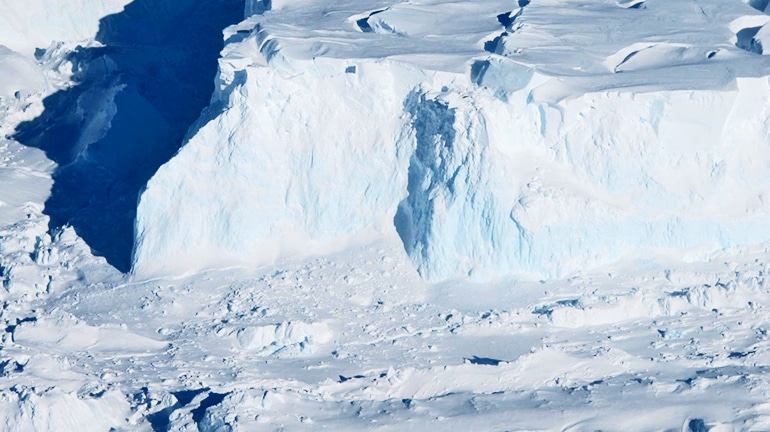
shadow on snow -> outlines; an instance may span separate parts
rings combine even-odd
[[[134,0],[122,12],[102,18],[96,39],[105,46],[97,48],[78,48],[68,58],[73,63],[75,85],[52,95],[44,100],[44,112],[34,120],[20,124],[12,137],[20,143],[43,150],[58,166],[53,175],[54,183],[43,212],[50,217],[49,230],[70,224],[96,255],[104,256],[111,265],[124,272],[130,271],[134,224],[139,192],[162,164],[169,160],[180,147],[188,129],[207,105],[214,88],[218,54],[222,47],[222,30],[243,18],[243,0]]]

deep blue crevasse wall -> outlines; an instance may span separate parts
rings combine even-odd
[[[161,165],[170,159],[182,144],[188,129],[208,104],[214,87],[218,55],[222,47],[222,29],[243,19],[244,0],[136,0],[125,7],[123,12],[102,18],[96,39],[105,46],[100,48],[80,48],[69,56],[75,68],[74,86],[45,98],[43,113],[34,120],[20,124],[12,137],[25,145],[42,149],[58,166],[54,174],[52,192],[45,204],[44,213],[50,217],[49,229],[54,230],[69,223],[97,255],[103,256],[120,271],[127,272],[130,266],[138,193]]]

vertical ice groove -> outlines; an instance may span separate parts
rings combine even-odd
[[[508,266],[521,259],[521,244],[523,232],[514,217],[505,217],[503,207],[499,205],[496,185],[501,179],[494,175],[496,170],[490,161],[489,138],[486,131],[485,119],[478,109],[470,105],[450,107],[449,102],[415,91],[407,99],[405,108],[412,118],[411,124],[416,140],[416,148],[410,159],[408,171],[407,197],[400,203],[394,222],[407,252],[422,275],[431,280],[488,274],[496,266]]]

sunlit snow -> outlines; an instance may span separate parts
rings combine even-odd
[[[770,6],[764,0],[173,0],[0,1],[0,429],[14,431],[490,430],[623,431],[714,431],[770,430],[770,346],[768,342],[770,203]]]

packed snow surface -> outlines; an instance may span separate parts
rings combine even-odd
[[[71,0],[56,2],[54,6],[51,2],[34,1],[2,0],[0,4],[0,44],[31,57],[37,49],[47,48],[52,42],[75,42],[93,39],[99,29],[99,20],[104,16],[119,12],[132,0]]]
[[[222,0],[43,2],[0,1],[0,430],[21,431],[489,430],[494,431],[770,431],[770,305],[769,193],[770,10],[765,0],[608,0],[428,1]],[[110,250],[126,254],[133,211],[137,210],[132,273],[119,272]],[[245,12],[244,22],[224,29],[223,50],[214,76],[221,27]],[[74,216],[57,217],[61,205],[74,207]],[[204,80],[215,89],[209,103]]]
[[[205,115],[185,146],[148,182],[138,205],[133,271],[146,275],[178,274],[213,267],[272,263],[278,257],[343,250],[346,244],[368,242],[396,229],[416,269],[429,281],[468,277],[481,281],[507,275],[529,278],[557,278],[619,260],[671,254],[698,260],[713,251],[770,241],[768,194],[770,190],[768,137],[769,60],[760,53],[764,26],[770,18],[741,1],[621,1],[461,1],[290,2],[254,3],[249,7],[259,13],[228,29],[213,103],[218,109]]]

